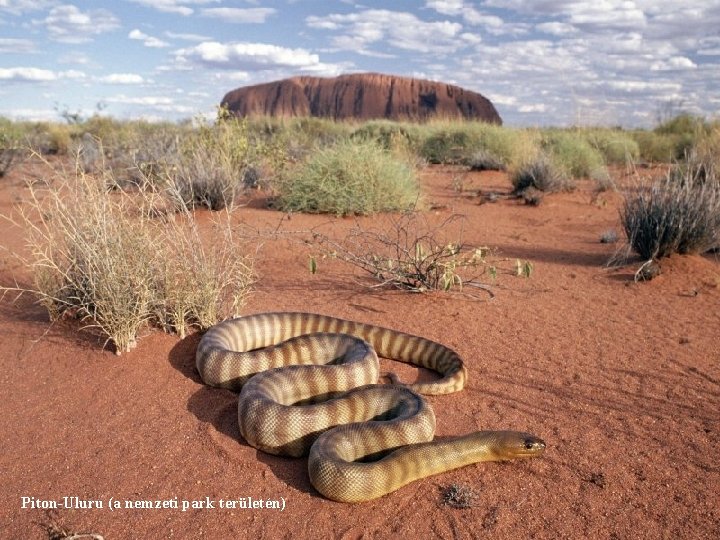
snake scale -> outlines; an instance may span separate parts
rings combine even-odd
[[[360,502],[383,496],[415,480],[480,461],[494,461],[541,455],[546,445],[542,440],[530,434],[511,431],[481,431],[458,437],[434,441],[435,419],[433,410],[421,394],[444,394],[461,390],[466,382],[467,372],[460,357],[451,349],[428,339],[375,326],[317,314],[284,312],[252,315],[227,320],[212,327],[201,337],[196,356],[196,366],[203,381],[208,385],[239,391],[238,414],[240,433],[251,446],[272,454],[295,456],[309,455],[308,466],[311,483],[324,497],[343,502]],[[441,378],[429,383],[402,384],[392,375],[393,384],[377,384],[380,377],[378,355],[436,371]]]

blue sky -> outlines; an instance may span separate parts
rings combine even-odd
[[[100,0],[96,1],[0,0],[0,116],[31,119],[57,119],[57,109],[89,115],[98,110],[119,118],[179,119],[212,114],[223,95],[232,88],[303,74],[324,76],[370,71],[426,78],[457,84],[491,98],[506,124],[519,126],[589,124],[635,126],[652,126],[660,113],[683,110],[709,117],[720,117],[720,2],[716,0],[433,0],[404,1],[242,0]]]

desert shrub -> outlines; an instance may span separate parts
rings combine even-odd
[[[552,155],[555,164],[573,178],[593,178],[603,173],[606,168],[603,158],[599,151],[591,146],[589,142],[578,132],[572,131],[548,130],[544,135],[542,144],[545,151]]]
[[[73,127],[54,123],[41,123],[31,140],[33,148],[46,155],[68,155],[72,148],[72,141]]]
[[[473,158],[479,151],[491,156],[505,167],[515,167],[537,155],[540,150],[538,133],[533,130],[519,130],[481,122],[442,122],[438,121],[423,126],[419,132],[420,141],[417,152],[425,159],[432,163],[440,163],[472,165]]]
[[[235,314],[251,284],[252,271],[240,245],[232,236],[229,224],[219,230],[217,243],[202,241],[191,211],[186,209],[159,219],[155,207],[157,194],[150,192],[128,192],[107,189],[109,170],[97,175],[88,175],[77,169],[70,173],[61,170],[47,190],[30,185],[30,203],[20,208],[22,222],[27,229],[31,254],[26,262],[33,269],[34,282],[30,290],[47,310],[52,319],[69,315],[81,318],[88,326],[96,329],[114,344],[118,353],[128,351],[136,342],[139,330],[148,322],[183,333],[186,324],[205,327],[215,323],[220,317]]]
[[[27,150],[22,127],[7,119],[0,117],[0,179],[10,171],[12,167],[24,160],[27,155]]]
[[[488,150],[484,149],[480,149],[472,154],[468,160],[467,164],[471,170],[478,171],[492,170],[497,171],[504,171],[506,167],[505,163],[499,158]]]
[[[351,137],[352,139],[365,141],[369,140],[377,143],[385,149],[390,150],[402,139],[404,144],[417,145],[418,133],[411,125],[387,120],[376,120],[364,123],[353,131]]]
[[[452,215],[438,224],[433,224],[424,215],[408,211],[398,216],[386,216],[369,228],[356,225],[343,240],[339,241],[316,232],[313,239],[326,250],[327,256],[340,259],[369,274],[378,286],[417,292],[458,289],[471,285],[486,288],[476,280],[482,274],[491,270],[486,259],[488,248],[475,248],[462,244],[462,229],[457,230],[462,224],[462,216]]]
[[[236,121],[231,121],[212,126],[203,126],[187,135],[181,143],[180,152],[177,161],[168,173],[171,186],[183,204],[191,208],[203,206],[213,210],[219,210],[231,205],[241,185],[244,170],[249,164],[250,141],[245,123]]]
[[[676,151],[677,137],[673,135],[655,133],[650,131],[638,130],[631,133],[633,139],[637,142],[639,149],[639,158],[651,163],[669,163],[676,158]]]
[[[547,154],[541,154],[517,168],[511,175],[511,181],[514,189],[514,193],[519,194],[528,189],[531,188],[548,193],[571,190],[574,186],[573,182],[566,176],[565,172],[556,165],[553,157]]]
[[[640,148],[638,142],[634,139],[630,133],[616,129],[592,129],[584,132],[584,136],[591,146],[599,151],[607,164],[614,164],[625,165],[636,161],[640,156]]]
[[[420,155],[429,162],[436,164],[458,164],[464,162],[472,148],[478,148],[479,139],[466,126],[459,124],[446,126],[427,126],[425,136],[420,147]]]
[[[676,253],[694,253],[703,252],[720,246],[720,186],[716,183],[704,182],[693,176],[694,172],[686,168],[684,178],[680,179],[671,173],[649,186],[642,187],[638,193],[626,196],[621,213],[621,219],[628,242],[632,249],[645,259],[657,259]]]
[[[404,210],[417,205],[420,196],[419,187],[414,170],[408,163],[398,159],[372,141],[358,142],[345,140],[333,146],[320,149],[279,183],[278,207],[286,211],[321,213],[330,213],[338,215],[361,214],[370,214],[383,211]]]

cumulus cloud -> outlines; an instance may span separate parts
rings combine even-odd
[[[202,43],[194,47],[179,49],[176,53],[176,60],[180,66],[190,63],[214,68],[251,71],[262,70],[271,70],[279,67],[300,68],[310,69],[321,65],[319,56],[304,49],[292,49],[269,44],[240,42],[224,43],[212,41]]]
[[[90,10],[85,13],[73,5],[61,5],[52,8],[45,19],[33,22],[46,27],[50,38],[56,41],[68,43],[84,43],[92,40],[94,35],[102,34],[120,27],[119,21],[110,11],[103,9]]]
[[[24,54],[36,52],[36,47],[34,42],[28,39],[18,38],[0,38],[0,53],[9,53]]]
[[[137,74],[125,73],[114,73],[99,78],[98,81],[109,84],[121,84],[125,85],[140,84],[144,83],[145,81],[142,76]]]
[[[337,31],[340,35],[333,37],[330,43],[337,49],[368,53],[370,46],[387,42],[394,47],[421,53],[435,52],[440,54],[457,50],[460,46],[457,38],[461,33],[463,28],[461,23],[447,21],[427,22],[410,13],[371,9],[348,14],[334,14],[306,17],[307,26],[315,29]]]
[[[151,48],[161,48],[168,47],[170,44],[157,38],[146,34],[138,29],[134,29],[128,33],[128,39],[143,41],[144,46]]]
[[[188,16],[193,14],[195,10],[189,6],[215,3],[220,0],[128,0],[134,3],[166,13],[173,13]]]
[[[14,67],[12,68],[0,68],[0,80],[15,82],[39,83],[56,81],[60,79],[82,79],[86,77],[85,73],[74,70],[70,70],[58,72],[41,68],[29,67]]]
[[[225,22],[236,23],[251,23],[260,24],[265,22],[268,17],[275,14],[277,10],[273,8],[236,8],[220,7],[218,8],[205,8],[201,10],[201,16],[220,19]]]
[[[6,12],[15,15],[20,15],[26,12],[43,10],[57,2],[50,0],[0,0],[0,12]]]
[[[167,38],[194,42],[211,41],[212,39],[211,37],[197,34],[189,33],[178,33],[170,31],[163,32]]]
[[[30,67],[17,67],[13,68],[0,68],[0,80],[20,82],[42,82],[53,81],[58,78],[55,72],[49,70]]]
[[[482,26],[490,30],[498,30],[506,26],[502,18],[496,15],[484,13],[472,6],[472,3],[468,3],[461,0],[426,0],[426,7],[445,15],[462,17],[468,24],[473,25]]]

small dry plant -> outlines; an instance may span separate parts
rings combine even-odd
[[[473,507],[477,504],[478,495],[473,489],[465,485],[457,484],[451,484],[451,485],[443,489],[441,495],[442,504],[457,509],[465,509]]]
[[[457,234],[455,241],[448,241],[448,228],[461,224],[462,216],[453,215],[436,225],[429,223],[424,215],[413,212],[396,215],[374,221],[381,224],[377,228],[366,229],[357,224],[343,241],[336,241],[322,234],[314,233],[314,238],[325,250],[326,254],[344,261],[363,270],[379,282],[376,287],[389,287],[417,292],[458,289],[470,285],[487,290],[487,286],[476,281],[479,275],[491,270],[486,258],[489,248],[465,246],[462,242],[462,230]],[[311,259],[311,270],[316,269],[316,261]]]
[[[118,353],[128,351],[135,345],[140,328],[149,323],[184,334],[186,324],[207,328],[224,316],[236,313],[252,283],[250,259],[240,254],[244,251],[232,234],[229,219],[217,224],[212,242],[204,243],[193,214],[186,207],[175,213],[157,213],[157,203],[165,200],[163,194],[142,191],[129,193],[113,188],[111,171],[98,175],[85,174],[78,166],[73,172],[59,171],[49,185],[29,184],[29,201],[19,207],[20,223],[27,231],[29,255],[25,263],[32,269],[34,281],[29,288],[5,287],[5,291],[32,292],[47,310],[52,320],[65,316],[77,317],[112,341]]]

